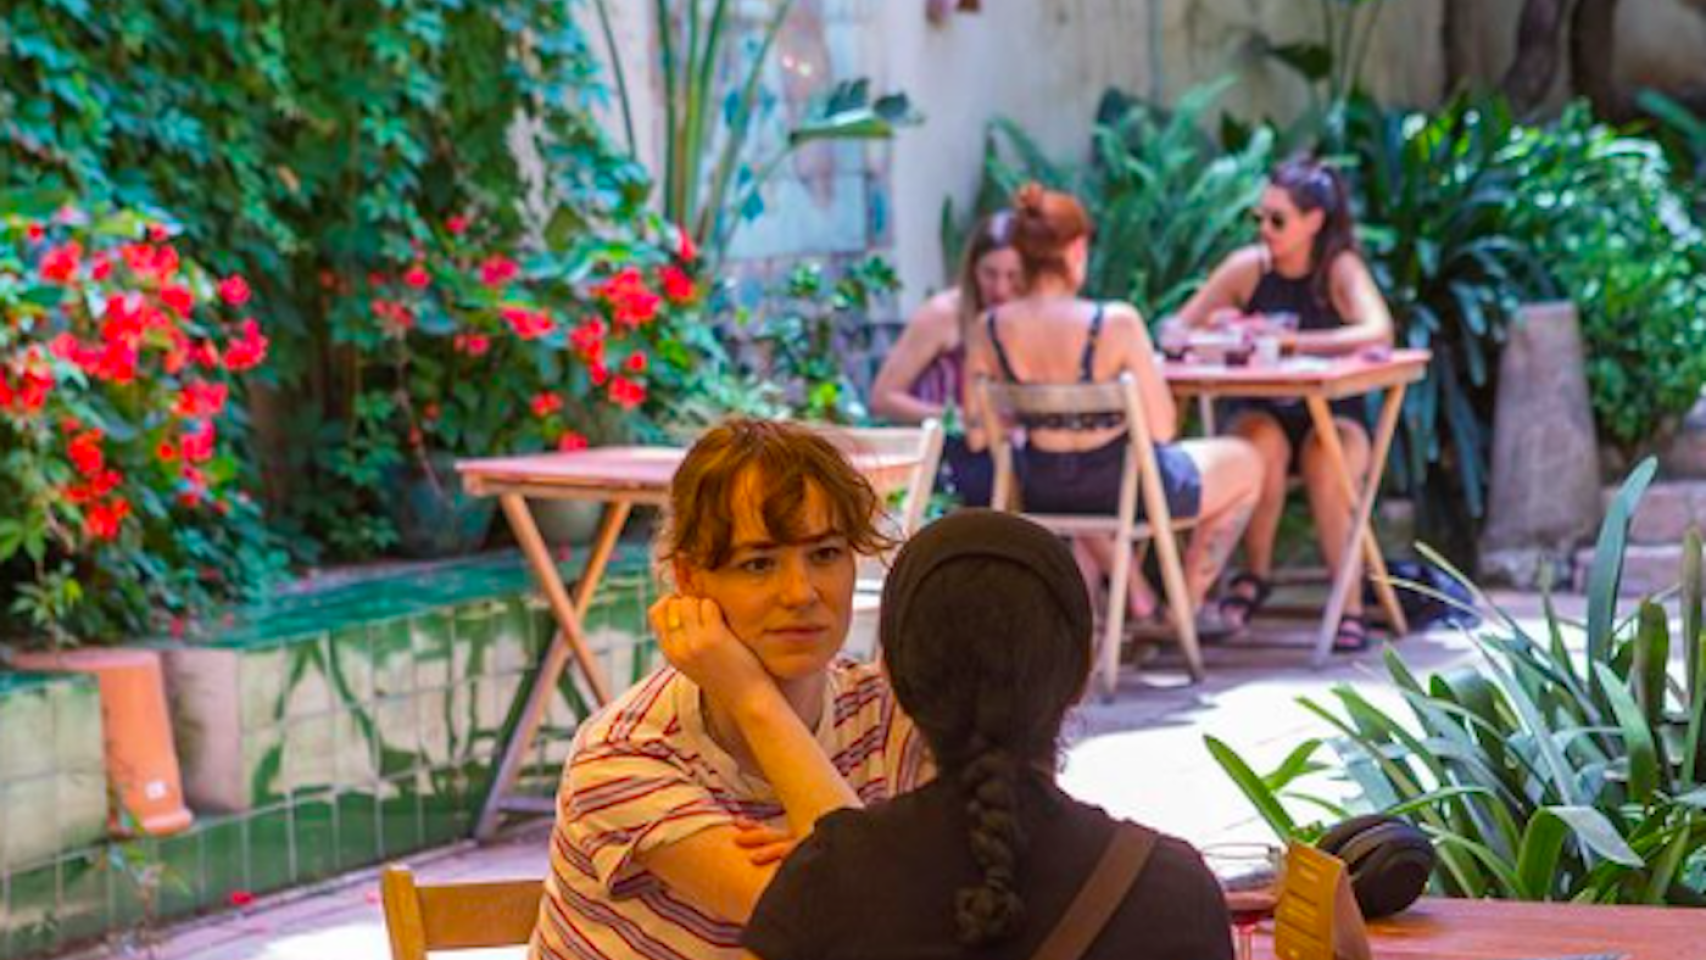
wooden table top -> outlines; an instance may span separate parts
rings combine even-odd
[[[1376,360],[1362,354],[1335,358],[1291,357],[1272,365],[1230,366],[1170,360],[1163,363],[1162,373],[1172,391],[1181,396],[1220,396],[1293,398],[1317,394],[1328,400],[1359,395],[1403,383],[1412,383],[1424,378],[1431,351],[1403,349]]]
[[[1675,908],[1424,898],[1404,913],[1368,924],[1374,960],[1422,958],[1433,960],[1540,960],[1544,958],[1575,958],[1601,954],[1622,955],[1631,960],[1698,960],[1706,957],[1706,910]],[[1256,956],[1265,960],[1273,958],[1269,928],[1258,933]]]
[[[456,467],[469,493],[484,496],[515,493],[544,498],[605,500],[624,499],[639,503],[661,504],[666,500],[670,484],[686,453],[684,448],[647,446],[606,446],[583,450],[457,461]],[[855,452],[848,457],[880,492],[904,486],[919,463],[916,457],[891,453]]]

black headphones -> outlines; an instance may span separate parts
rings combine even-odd
[[[1396,817],[1376,814],[1353,817],[1330,829],[1317,843],[1318,849],[1335,856],[1346,864],[1359,907],[1366,918],[1384,917],[1400,912],[1416,900],[1425,888],[1436,861],[1435,851],[1427,836],[1414,826]]]

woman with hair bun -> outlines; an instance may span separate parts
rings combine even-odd
[[[877,807],[829,813],[794,851],[764,891],[741,940],[760,960],[821,960],[975,956],[992,960],[1029,960],[1050,937],[1110,848],[1134,844],[1136,869],[1111,885],[1108,919],[1090,938],[1081,960],[1228,960],[1233,956],[1226,903],[1214,877],[1189,843],[1120,821],[1067,795],[1055,783],[1063,722],[1086,689],[1092,666],[1093,615],[1071,552],[1047,530],[1014,514],[967,509],[927,526],[902,549],[884,585],[879,630],[883,661],[899,706],[910,715],[939,766],[936,781]]]
[[[1391,345],[1394,327],[1389,309],[1358,249],[1348,191],[1341,175],[1328,164],[1299,157],[1276,167],[1255,211],[1261,242],[1231,254],[1181,310],[1179,317],[1188,326],[1250,325],[1274,330],[1286,346],[1304,354],[1333,356]],[[1244,539],[1246,570],[1232,579],[1220,608],[1229,621],[1247,622],[1270,595],[1276,535],[1284,507],[1288,475],[1301,473],[1324,558],[1332,571],[1348,559],[1340,555],[1352,520],[1353,501],[1346,495],[1302,402],[1265,400],[1230,403],[1224,414],[1231,434],[1249,441],[1258,452],[1265,468],[1264,482]],[[1333,404],[1340,441],[1352,476],[1364,476],[1369,466],[1370,443],[1357,400]],[[1368,641],[1360,590],[1353,590],[1337,632],[1335,649],[1364,650]]]
[[[968,352],[968,379],[984,376],[1017,383],[1046,384],[1106,382],[1128,373],[1136,380],[1170,510],[1175,518],[1195,517],[1199,521],[1184,552],[1185,581],[1194,609],[1199,609],[1243,531],[1261,484],[1261,466],[1252,447],[1239,440],[1222,438],[1174,442],[1178,429],[1175,402],[1163,379],[1145,322],[1133,306],[1119,301],[1095,302],[1078,295],[1086,277],[1093,223],[1076,198],[1031,183],[1015,194],[1013,240],[1024,268],[1025,296],[987,312],[974,328]],[[1025,509],[1041,513],[1115,514],[1128,442],[1122,416],[1049,416],[1025,423],[1026,443],[1019,456],[1018,470]],[[1081,563],[1093,585],[1112,567],[1112,543],[1106,538],[1082,537]],[[1130,612],[1137,624],[1160,615],[1155,596],[1133,566]],[[1199,627],[1213,633],[1220,624],[1210,619]]]

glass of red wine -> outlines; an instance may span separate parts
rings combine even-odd
[[[1283,881],[1284,851],[1279,846],[1263,843],[1226,843],[1206,847],[1201,851],[1205,861],[1221,886],[1237,938],[1237,960],[1252,960],[1254,932],[1262,922],[1272,917],[1277,906]]]

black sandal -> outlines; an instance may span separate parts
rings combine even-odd
[[[1247,626],[1262,608],[1273,593],[1273,584],[1267,579],[1248,572],[1242,572],[1233,577],[1227,584],[1226,593],[1218,600],[1218,610],[1222,619],[1241,626]],[[1248,587],[1249,593],[1238,592]]]
[[[1369,624],[1361,614],[1347,614],[1341,620],[1334,634],[1333,644],[1332,648],[1334,652],[1347,653],[1358,653],[1367,651],[1370,646]]]

